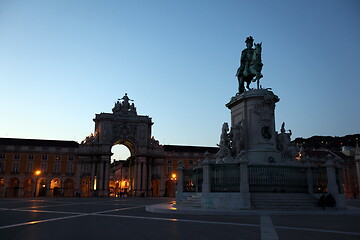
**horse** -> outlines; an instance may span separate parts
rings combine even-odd
[[[248,68],[244,67],[244,71],[240,72],[240,68],[238,69],[237,78],[238,76],[239,88],[239,92],[241,93],[245,91],[244,84],[245,81],[247,84],[246,88],[250,91],[250,86],[249,86],[252,81],[254,82],[257,81],[257,86],[258,90],[260,88],[259,84],[259,80],[264,76],[261,73],[262,68],[263,64],[262,65],[261,59],[262,43],[257,43],[259,44],[255,44],[255,47],[254,52],[250,60],[247,64],[249,64]]]

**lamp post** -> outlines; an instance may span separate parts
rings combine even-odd
[[[41,172],[42,171],[38,170],[36,171],[35,172],[36,177],[35,186],[34,197],[36,197],[37,187],[38,178],[41,173]]]
[[[175,195],[174,196],[176,195],[176,191],[177,177],[176,173],[172,173],[171,175],[171,179],[170,177],[172,185],[171,188],[171,195]]]

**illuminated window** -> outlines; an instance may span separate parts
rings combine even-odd
[[[56,161],[60,161],[60,156],[58,154],[55,158]]]

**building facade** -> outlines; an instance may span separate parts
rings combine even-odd
[[[178,161],[181,160],[185,166],[192,168],[202,159],[205,152],[214,154],[218,151],[218,147],[206,147],[161,145],[151,134],[153,122],[149,116],[138,115],[132,100],[126,95],[117,101],[111,113],[97,113],[94,119],[95,125],[94,132],[79,144],[73,141],[66,141],[0,138],[0,197],[30,197],[37,196],[56,197],[60,196],[69,197],[118,196],[125,194],[132,196],[175,196],[176,176]],[[125,145],[132,155],[125,161],[116,161],[111,165],[112,147],[118,144]]]

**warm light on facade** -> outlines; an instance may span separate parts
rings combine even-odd
[[[42,173],[40,172],[42,171],[38,170],[36,172],[35,170],[35,175],[38,176]]]
[[[97,179],[95,175],[94,180],[93,188],[96,192],[97,188]]]
[[[176,180],[177,178],[177,176],[174,172],[171,176],[171,180]]]

